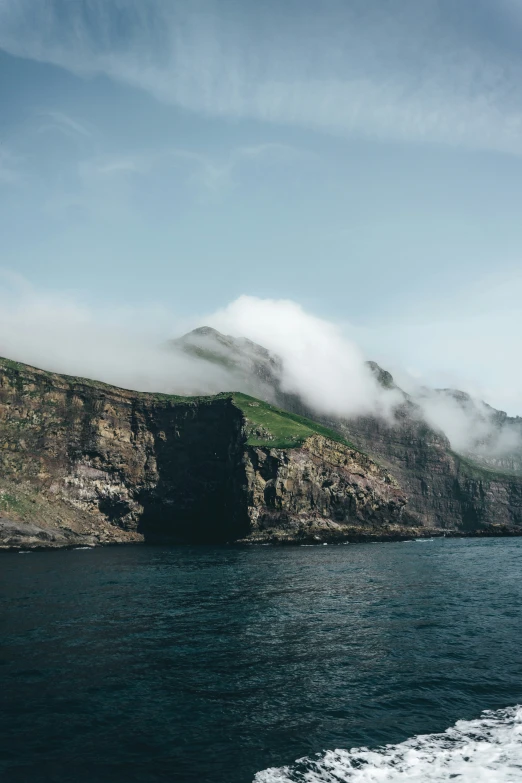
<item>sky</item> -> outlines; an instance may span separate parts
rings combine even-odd
[[[208,321],[237,301],[293,302],[312,317],[333,324],[364,353],[398,375],[436,386],[458,386],[511,413],[522,415],[522,308],[522,0],[264,0],[0,0],[0,323],[0,351],[31,362],[45,337],[59,351],[63,340],[81,349],[87,333],[125,332],[163,339]]]

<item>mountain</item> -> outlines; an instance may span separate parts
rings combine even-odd
[[[242,541],[246,542],[325,541],[400,538],[419,534],[417,523],[405,510],[407,497],[387,470],[332,431],[319,424],[238,392],[206,397],[188,398],[132,392],[92,381],[50,373],[6,360],[0,360],[0,548],[21,548],[75,546],[145,541],[206,542]]]
[[[227,371],[231,387],[272,401],[277,397],[282,373],[282,364],[280,359],[274,356],[265,348],[245,338],[236,338],[224,335],[212,328],[204,326],[194,330],[178,339],[170,341],[170,346],[206,363],[217,366]]]
[[[497,535],[522,533],[522,482],[516,450],[519,422],[455,390],[427,390],[422,394],[435,404],[447,400],[477,417],[475,435],[466,441],[467,452],[458,453],[443,432],[427,422],[429,411],[425,398],[414,398],[397,387],[391,374],[371,361],[368,365],[384,395],[393,395],[394,407],[388,416],[335,417],[317,413],[298,395],[284,391],[283,361],[252,341],[229,337],[205,326],[173,342],[171,349],[189,354],[204,368],[214,364],[225,368],[230,389],[209,397],[187,397],[133,392],[94,381],[55,374],[0,358],[0,548],[58,547],[133,542],[326,542],[400,539],[431,535]]]
[[[494,525],[516,528],[522,525],[522,419],[509,417],[457,390],[425,390],[416,400],[397,386],[391,374],[374,362],[367,363],[384,393],[394,394],[394,401],[400,400],[389,417],[363,416],[349,418],[326,416],[315,411],[297,395],[282,392],[282,362],[276,357],[270,357],[275,379],[271,382],[268,395],[261,386],[255,388],[255,377],[251,375],[249,382],[255,393],[274,401],[282,408],[314,419],[333,429],[386,467],[408,496],[408,509],[422,525],[435,529],[472,531]],[[465,448],[458,449],[439,428],[430,425],[426,418],[426,402],[428,398],[440,401],[449,398],[469,417],[465,420],[471,433]],[[226,355],[232,357],[238,349],[239,340],[226,336]],[[256,352],[265,350],[256,345]],[[190,334],[183,339],[190,342]]]

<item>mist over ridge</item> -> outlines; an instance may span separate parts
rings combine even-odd
[[[246,384],[245,391],[278,402],[273,390],[297,396],[311,412],[348,420],[363,417],[376,417],[384,420],[387,425],[400,427],[405,416],[414,421],[423,421],[436,431],[444,434],[455,451],[516,472],[522,466],[522,417],[511,417],[467,393],[456,389],[435,389],[416,383],[412,377],[406,389],[400,388],[386,369],[367,359],[353,342],[347,340],[336,326],[308,314],[294,302],[256,299],[241,297],[224,310],[217,313],[210,322],[235,335],[231,338],[209,328],[197,329],[179,342],[208,363],[218,358],[223,362],[234,363],[237,381]],[[261,339],[270,349],[268,353],[258,343]]]
[[[422,421],[446,436],[455,452],[477,454],[486,460],[514,456],[517,466],[522,452],[522,418],[512,418],[468,394],[450,389],[436,391],[403,372],[399,384],[383,380],[355,341],[347,338],[340,326],[311,314],[294,301],[241,296],[224,308],[201,319],[201,326],[180,322],[173,326],[172,314],[158,307],[138,311],[128,308],[94,310],[69,296],[42,293],[11,273],[0,290],[0,355],[60,373],[93,378],[131,389],[187,395],[211,394],[235,389],[277,403],[279,395],[294,395],[309,411],[336,418],[378,417],[391,426],[398,423],[397,413],[407,409],[407,416]],[[174,328],[178,335],[168,339]]]

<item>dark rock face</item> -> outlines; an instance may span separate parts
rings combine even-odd
[[[3,370],[0,375],[0,486],[7,514],[15,510],[21,520],[94,536],[101,542],[119,542],[161,537],[190,541],[227,540],[247,531],[248,519],[238,504],[236,481],[242,458],[242,415],[229,399],[178,402],[159,396],[138,394],[25,368]]]
[[[314,436],[307,439],[300,449],[285,450],[251,447],[247,450],[246,461],[249,514],[251,521],[250,540],[279,542],[301,540],[325,541],[346,540],[362,540],[376,536],[390,537],[419,534],[416,522],[406,510],[406,496],[389,473],[365,455],[319,436]]]
[[[522,528],[522,477],[505,475],[485,469],[452,452],[448,441],[443,435],[432,430],[424,422],[408,418],[391,425],[380,419],[361,419],[338,423],[338,427],[385,464],[407,493],[409,498],[408,507],[428,527],[471,532],[495,525],[510,529]]]
[[[203,542],[232,540],[248,532],[248,520],[245,507],[241,500],[244,484],[242,461],[243,457],[242,414],[228,399],[185,406],[179,404],[145,409],[143,419],[144,432],[153,438],[152,452],[155,465],[154,476],[149,478],[148,485],[140,488],[137,493],[138,501],[143,508],[137,529],[149,540],[153,539]]]
[[[341,538],[365,528],[368,536],[385,534],[391,524],[394,537],[409,518],[402,512],[407,500],[396,481],[370,458],[319,435],[308,438],[299,449],[256,448],[247,445],[245,416],[230,395],[190,400],[127,391],[92,382],[60,376],[4,361],[0,365],[0,548],[86,545],[140,541],[210,542],[238,540],[297,540],[315,536]]]

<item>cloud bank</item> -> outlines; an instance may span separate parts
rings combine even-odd
[[[522,30],[520,6],[512,0],[499,0],[494,9],[484,0],[464,1],[458,4],[444,0],[400,0],[396,3],[330,0],[318,5],[307,1],[286,3],[201,0],[191,3],[159,3],[154,0],[87,0],[71,3],[55,0],[36,5],[33,0],[0,0],[0,47],[12,54],[58,65],[82,76],[104,75],[149,92],[160,100],[194,112],[228,118],[252,118],[268,122],[298,125],[325,131],[399,141],[432,142],[522,154],[522,60],[514,41]],[[499,38],[490,35],[493,22]]]
[[[248,375],[225,364],[212,363],[187,354],[168,339],[203,323],[236,337],[245,337],[263,346],[281,360],[281,387],[283,391],[299,395],[309,407],[329,416],[350,417],[375,414],[392,423],[394,409],[404,401],[404,395],[397,390],[383,390],[365,363],[366,357],[355,342],[347,338],[341,327],[307,312],[296,302],[242,296],[224,308],[193,323],[181,323],[168,311],[155,307],[141,309],[90,307],[80,303],[74,296],[38,291],[17,275],[3,273],[0,277],[0,355],[53,371],[96,379],[132,389],[188,395],[240,390],[256,394]],[[472,397],[428,389],[403,372],[407,390],[420,415],[434,428],[445,433],[456,450],[480,452],[494,456],[521,450],[522,420],[514,427],[505,427],[503,417],[480,401]],[[266,391],[261,385],[258,394]]]
[[[37,290],[18,275],[2,273],[0,277],[0,356],[16,360],[51,371],[100,380],[134,390],[184,394],[205,394],[229,388],[229,377],[218,367],[202,367],[200,362],[165,345],[166,338],[173,327],[173,315],[158,307],[136,309],[113,306],[93,308],[81,303],[73,294],[56,293]]]
[[[430,390],[425,387],[416,390],[415,400],[420,405],[424,418],[430,426],[445,433],[449,437],[453,450],[462,453],[469,452],[494,457],[500,457],[517,451],[522,458],[522,418],[516,423],[505,423],[503,416],[482,401],[461,393],[457,393],[453,390]]]
[[[73,296],[39,291],[17,275],[2,273],[0,289],[0,355],[57,372],[92,378],[138,390],[182,394],[205,394],[238,389],[241,377],[226,368],[189,356],[167,339],[190,325],[176,324],[173,315],[159,308],[91,308],[78,302]],[[345,338],[337,326],[307,313],[296,303],[283,300],[264,300],[243,295],[226,308],[203,318],[203,322],[233,336],[250,338],[283,360],[282,388],[286,391],[300,394],[307,403],[321,412],[339,415],[378,414],[387,416],[400,399],[392,394],[383,395],[357,346]],[[253,392],[251,385],[245,391]]]
[[[384,393],[365,363],[365,359],[358,346],[343,335],[339,327],[304,311],[300,305],[290,300],[274,300],[245,296],[241,296],[227,307],[208,317],[210,325],[222,332],[238,337],[244,336],[253,341],[266,347],[269,351],[282,359],[282,391],[299,394],[309,406],[322,413],[346,416],[373,414],[389,416],[393,408],[402,401],[402,397],[392,392]]]
[[[363,352],[353,340],[348,339],[341,327],[308,313],[297,303],[285,300],[272,300],[242,296],[208,319],[209,323],[220,331],[240,337],[244,336],[263,345],[282,359],[282,390],[300,395],[309,407],[323,414],[349,418],[369,415],[381,417],[394,424],[393,412],[405,402],[404,394],[398,390],[383,389],[369,370]],[[471,395],[445,390],[430,389],[403,370],[402,376],[409,399],[417,407],[413,415],[424,419],[432,428],[445,434],[456,451],[477,453],[497,457],[514,452],[522,452],[522,419],[515,425],[505,421],[505,416]]]

